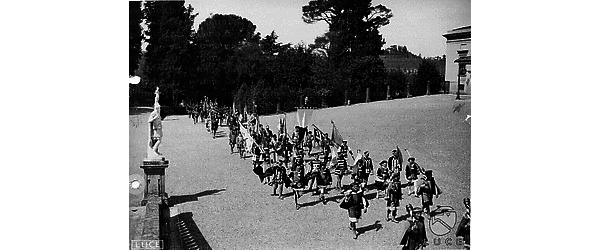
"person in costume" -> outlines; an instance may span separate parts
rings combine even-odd
[[[241,133],[238,133],[236,140],[236,144],[237,144],[238,151],[240,158],[246,159],[244,157],[245,142],[243,137]]]
[[[466,211],[461,220],[458,227],[457,226],[456,236],[458,237],[462,237],[464,242],[464,245],[465,249],[470,249],[470,217],[471,210],[470,199],[468,198],[464,198],[463,201],[464,206],[465,204]]]
[[[319,162],[319,165],[315,166],[317,168],[316,177],[317,192],[319,193],[319,200],[324,204],[326,204],[325,194],[327,193],[327,186],[330,186],[332,181],[331,174],[328,168],[323,164]]]
[[[431,170],[426,170],[424,180],[420,186],[417,191],[417,195],[421,196],[422,200],[422,205],[424,210],[428,216],[431,216],[430,206],[433,206],[433,199],[434,195],[437,199],[441,193],[441,189],[437,185],[434,178]]]
[[[294,194],[294,200],[296,207],[297,211],[300,207],[298,200],[302,194],[305,186],[306,186],[306,181],[305,170],[303,165],[294,165],[291,169],[292,179],[291,177],[292,182],[291,186],[293,190]],[[280,164],[282,165],[283,164],[282,160],[280,160]]]
[[[374,171],[372,158],[371,160],[369,151],[365,151],[362,158],[363,164],[363,169],[362,174],[364,175],[360,176],[360,177],[363,183],[363,190],[364,188],[365,192],[367,187],[369,179],[368,181],[370,175],[373,175]]]
[[[401,240],[401,249],[406,250],[415,250],[424,249],[428,245],[428,241],[425,228],[425,221],[423,216],[422,218],[422,209],[418,207],[414,208],[413,209],[411,205],[407,205],[407,210],[409,214],[409,226],[406,230]]]
[[[398,222],[396,219],[397,212],[397,208],[398,208],[402,199],[402,188],[406,187],[409,185],[408,183],[402,184],[400,180],[401,176],[400,172],[393,172],[390,177],[388,181],[387,186],[386,197],[385,197],[387,209],[386,214],[386,221]]]
[[[357,229],[357,225],[361,217],[362,212],[366,213],[369,206],[369,201],[365,198],[360,186],[360,182],[356,181],[351,184],[351,189],[345,192],[344,199],[340,205],[341,208],[347,209],[349,218],[350,224],[349,228],[353,231],[355,240],[358,237],[359,233]]]
[[[382,160],[379,165],[379,167],[376,172],[375,186],[377,190],[377,194],[376,197],[378,200],[380,196],[385,197],[384,193],[386,189],[387,182],[390,176],[390,172],[387,166],[387,162],[386,160]]]
[[[343,140],[342,145],[340,147],[339,152],[343,153],[342,154],[342,156],[345,160],[348,156],[348,154],[349,154],[353,156],[353,152],[349,147],[347,143],[349,142],[347,140]]]
[[[388,159],[388,168],[393,171],[395,172],[399,172],[402,170],[402,166],[403,162],[402,155],[400,151],[396,149],[394,149],[392,150],[392,154]]]
[[[414,157],[410,157],[408,160],[408,164],[406,166],[405,173],[407,181],[413,186],[413,190],[408,194],[410,195],[412,194],[416,196],[417,188],[421,185],[417,185],[416,181],[418,181],[420,175],[425,173],[424,169],[417,164]]]
[[[271,183],[273,187],[273,193],[270,195],[274,196],[278,195],[279,199],[283,200],[282,191],[283,193],[283,189],[285,182],[284,178],[285,180],[286,169],[280,164],[276,164],[273,168],[273,177]],[[278,191],[278,194],[275,192]]]
[[[343,156],[344,152],[338,151],[337,161],[335,165],[334,173],[337,178],[336,177],[336,182],[335,189],[341,191],[342,189],[342,181],[343,177],[347,170],[347,163],[344,157]]]

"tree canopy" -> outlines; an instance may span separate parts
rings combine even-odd
[[[388,24],[392,15],[391,10],[382,5],[372,6],[372,0],[313,0],[303,7],[303,20],[308,24],[324,20],[329,26],[328,32],[314,39],[314,44],[282,44],[275,30],[263,37],[256,30],[256,25],[246,18],[233,14],[214,14],[202,21],[195,32],[193,28],[195,15],[190,5],[185,6],[183,1],[158,2],[154,1],[145,2],[141,17],[136,17],[134,6],[140,7],[139,2],[130,3],[132,14],[130,18],[130,74],[138,64],[142,83],[138,87],[152,92],[157,85],[162,88],[161,103],[175,105],[183,100],[187,103],[194,103],[207,97],[229,106],[234,101],[238,110],[257,104],[261,115],[278,111],[290,111],[303,104],[307,96],[309,106],[332,106],[343,105],[347,98],[353,103],[364,102],[368,87],[371,101],[385,99],[388,87],[395,93],[392,97],[403,96],[408,82],[412,82],[413,76],[397,71],[388,71],[382,58],[402,56],[415,57],[406,48],[397,46],[387,50],[384,57],[382,47],[385,43],[378,29]],[[424,94],[422,82],[442,81],[438,70],[426,63],[419,67],[419,75],[414,77],[411,94]],[[146,51],[139,59],[141,38],[134,38],[142,18],[148,26],[145,33]],[[437,85],[430,85],[432,91],[436,91]]]
[[[142,16],[141,1],[130,1],[129,4],[129,75],[131,76],[135,75],[135,72],[138,68],[140,61],[141,53],[142,38],[143,40],[142,33],[141,25],[143,14]]]

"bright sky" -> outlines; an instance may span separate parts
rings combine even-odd
[[[386,42],[384,48],[394,44],[407,46],[408,50],[418,55],[420,53],[424,56],[442,56],[445,52],[445,38],[441,35],[452,29],[461,26],[471,25],[471,0],[373,0],[373,5],[382,4],[391,10],[394,15],[391,19],[389,24],[379,30]],[[302,21],[302,6],[307,4],[310,0],[187,0],[186,4],[191,4],[198,15],[195,21],[194,29],[211,14],[236,14],[253,22],[263,37],[274,30],[279,37],[278,42],[295,44],[303,42],[307,44],[313,43],[314,38],[325,33],[329,27],[324,21],[313,24],[307,24]]]

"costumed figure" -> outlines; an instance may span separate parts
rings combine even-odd
[[[258,167],[256,166],[263,164],[260,162],[261,154],[260,150],[257,145],[253,144],[251,148],[252,157],[253,167],[254,168]]]
[[[366,213],[369,206],[369,202],[364,196],[363,192],[360,188],[360,183],[356,181],[351,185],[351,190],[349,190],[345,193],[343,201],[340,203],[340,207],[348,210],[350,224],[349,228],[353,231],[355,240],[358,237],[359,233],[357,229],[357,224],[360,218],[361,218],[362,212]]]
[[[471,210],[470,199],[466,197],[463,201],[464,206],[465,204],[466,211],[461,220],[457,229],[456,234],[457,237],[462,237],[464,242],[464,246],[466,249],[470,249],[470,216]]]
[[[303,141],[304,141],[303,146],[305,148],[308,150],[308,154],[310,155],[312,151],[312,144],[313,138],[312,133],[313,132],[309,131],[308,132],[304,138]]]
[[[374,168],[372,158],[371,160],[369,151],[365,151],[362,159],[363,161],[363,165],[364,169],[363,172],[363,176],[361,176],[361,180],[363,181],[363,188],[366,192],[366,186],[367,188],[369,176],[374,174]]]
[[[336,190],[342,190],[342,183],[343,175],[346,173],[347,169],[347,163],[344,157],[343,156],[343,152],[339,151],[338,153],[337,160],[334,171],[335,176],[337,177],[336,180],[336,187],[335,185]]]
[[[421,214],[422,214],[422,209],[418,207],[414,209],[410,203],[407,207],[407,211],[409,215],[408,222],[409,220],[409,226],[405,232],[403,237],[400,243],[403,250],[416,250],[425,248],[428,244],[428,240],[426,234],[424,219]]]
[[[297,211],[300,207],[298,200],[301,195],[303,190],[306,185],[305,170],[303,166],[301,165],[294,165],[291,170],[292,178],[292,187],[294,194],[294,199],[296,207]],[[282,160],[280,160],[280,164],[283,164]]]
[[[244,157],[245,141],[241,133],[238,133],[236,140],[236,142],[240,158],[245,159]]]
[[[401,153],[398,149],[394,149],[393,151],[392,149],[392,154],[388,159],[388,168],[393,171],[395,172],[399,172],[402,170],[403,158]]]
[[[327,193],[327,186],[331,186],[332,179],[331,174],[328,168],[322,163],[318,166],[317,178],[316,179],[319,195],[319,200],[325,204],[326,204],[325,194]]]
[[[438,187],[432,174],[432,170],[426,170],[424,180],[420,186],[417,191],[417,195],[420,195],[422,199],[422,204],[423,208],[427,214],[427,215],[431,216],[430,206],[433,206],[433,199],[434,195],[437,199],[442,192],[440,188]]]
[[[340,147],[339,152],[343,153],[342,154],[342,157],[346,159],[348,156],[348,154],[352,155],[354,158],[352,150],[350,150],[348,144],[347,146],[348,141],[347,140],[343,140],[342,145]]]
[[[277,163],[276,159],[272,158],[271,157],[271,151],[274,151],[268,146],[266,146],[262,155],[263,158],[265,171],[266,174],[267,170],[272,168],[274,164],[275,166]],[[270,176],[265,176],[267,184],[269,181],[270,183]]]
[[[424,174],[424,169],[417,164],[414,157],[409,157],[405,172],[406,178],[408,181],[414,188],[409,194],[409,195],[413,194],[417,197],[417,188],[421,185],[417,185],[416,181],[417,183],[420,174]]]
[[[377,193],[376,198],[379,199],[381,193],[382,193],[386,190],[387,180],[389,179],[390,175],[389,171],[387,167],[387,162],[388,161],[384,160],[380,162],[379,167],[376,172],[375,186],[377,189]],[[383,198],[386,195],[382,195]]]
[[[280,164],[276,164],[273,168],[273,177],[271,183],[273,187],[273,191],[272,196],[277,196],[276,191],[278,190],[279,199],[283,200],[283,196],[282,195],[283,189],[285,182],[286,169]]]
[[[398,208],[402,199],[402,188],[406,187],[410,184],[401,184],[401,174],[398,172],[393,172],[389,180],[388,181],[386,195],[385,199],[386,199],[387,210],[386,215],[386,221],[398,222],[396,219],[397,212],[397,208]]]

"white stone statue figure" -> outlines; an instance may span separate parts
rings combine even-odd
[[[150,116],[148,120],[149,126],[149,137],[147,153],[147,159],[159,159],[163,158],[162,154],[158,152],[158,148],[161,143],[163,134],[162,131],[162,126],[160,113],[159,96],[159,89],[157,86],[155,93],[155,98],[154,109]]]

